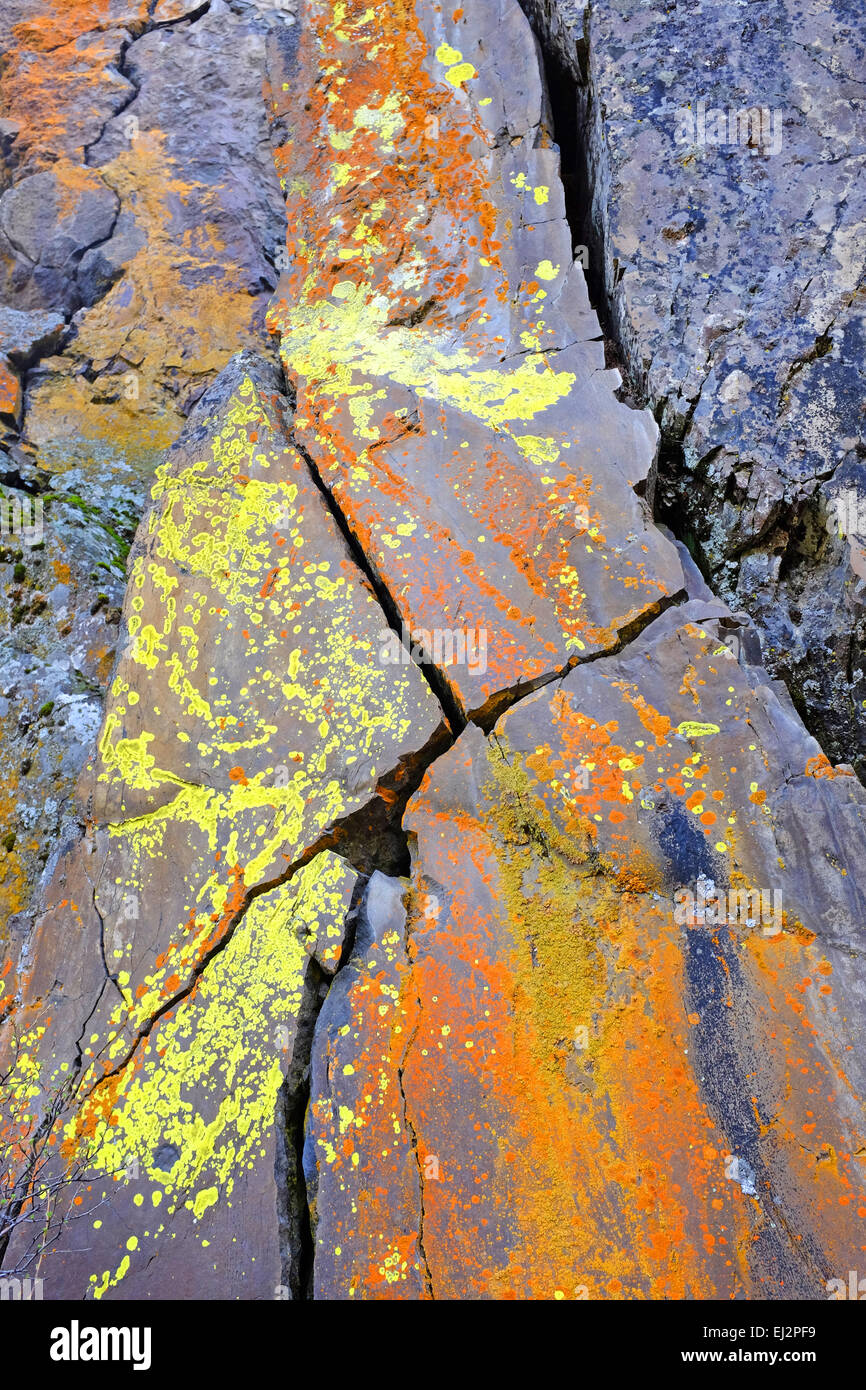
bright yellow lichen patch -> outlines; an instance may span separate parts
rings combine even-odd
[[[135,989],[111,1021],[118,1034],[101,1047],[102,1061],[115,1062],[127,1046],[119,1024],[141,1028],[178,979],[181,983],[232,917],[245,889],[279,874],[332,823],[357,805],[397,758],[397,748],[418,719],[418,672],[386,667],[376,660],[376,627],[384,624],[373,596],[361,589],[350,566],[322,557],[322,537],[334,535],[317,515],[318,496],[299,470],[289,481],[277,446],[266,411],[250,379],[243,380],[212,443],[212,456],[158,470],[150,542],[130,574],[130,644],[113,683],[100,741],[97,784],[104,786],[115,860],[125,866],[120,891],[157,896],[164,863],[189,862],[184,878],[185,920],[151,969],[138,969]],[[343,769],[361,766],[368,791],[348,789]],[[141,810],[140,795],[168,788],[153,810]],[[134,943],[121,941],[114,963],[126,970]],[[133,686],[150,698],[132,701]]]
[[[108,824],[108,843],[95,887],[103,906],[105,961],[114,979],[93,1017],[92,1034],[81,1039],[83,1067],[78,1096],[87,1099],[67,1126],[64,1153],[83,1155],[107,1174],[131,1160],[150,1169],[156,1148],[176,1145],[180,1156],[153,1189],[203,1217],[232,1191],[233,1177],[258,1160],[283,1072],[273,1029],[293,1034],[306,956],[318,937],[318,959],[332,967],[354,875],[343,862],[324,852],[280,891],[251,899],[250,890],[278,880],[340,818],[369,799],[380,776],[395,766],[407,735],[438,723],[438,707],[415,667],[387,668],[378,659],[379,634],[385,623],[377,600],[361,583],[302,461],[286,444],[274,404],[247,377],[202,435],[158,470],[149,527],[130,575],[127,605],[129,637],[111,687],[94,773],[99,818]],[[68,1072],[41,1024],[22,1034],[12,1088],[26,1104]],[[93,1280],[96,1297],[129,1270],[129,1254]],[[81,917],[68,900],[58,908]]]
[[[148,1206],[165,1203],[165,1221],[182,1205],[199,1217],[220,1202],[231,1208],[235,1184],[257,1163],[274,1121],[277,1095],[289,1063],[308,959],[314,952],[334,963],[356,874],[337,856],[325,851],[283,887],[254,900],[227,946],[207,967],[193,994],[164,1016],[152,1036],[150,1046],[130,1062],[115,1085],[109,1124],[98,1117],[93,1129],[94,1170],[121,1175],[143,1189]],[[99,1295],[124,1276],[120,1268],[90,1278]],[[89,1119],[88,1106],[67,1129],[71,1139]],[[94,1113],[99,1116],[99,1090],[94,1095]]]
[[[244,382],[213,445],[213,460],[195,461],[177,474],[159,470],[153,496],[163,504],[151,514],[152,543],[132,568],[129,660],[114,683],[100,743],[100,782],[148,792],[166,782],[181,789],[174,805],[157,813],[157,820],[180,818],[211,827],[249,809],[270,806],[280,810],[272,839],[293,839],[285,821],[322,801],[320,824],[345,807],[329,770],[338,755],[348,762],[371,758],[370,773],[385,771],[376,750],[386,738],[402,739],[412,725],[408,675],[383,669],[374,659],[375,640],[363,630],[382,624],[378,608],[347,567],[320,554],[321,531],[310,527],[317,501],[299,493],[299,484],[280,476],[278,451],[258,441],[267,430],[251,381]],[[131,735],[127,692],[146,675],[155,681],[164,672],[178,739],[185,726],[192,746],[178,747],[165,723],[169,708],[161,708],[150,729]],[[244,774],[229,792],[202,788],[197,768],[240,764],[246,752],[257,752],[260,771]],[[282,749],[278,734],[288,717],[304,734],[305,749]],[[243,652],[244,680],[239,684],[234,655]],[[203,618],[211,635],[202,651]],[[163,752],[158,760],[153,747],[156,737]],[[146,716],[136,707],[138,725]]]
[[[370,377],[413,389],[421,398],[440,400],[499,430],[528,422],[567,396],[575,381],[573,373],[555,370],[538,350],[521,356],[515,365],[502,365],[486,299],[468,287],[493,277],[491,295],[506,303],[518,287],[509,285],[498,256],[503,237],[484,153],[489,142],[480,118],[467,110],[463,86],[479,75],[461,50],[443,41],[432,53],[411,7],[394,7],[386,25],[361,5],[340,6],[339,24],[330,4],[313,5],[302,42],[314,50],[329,83],[326,101],[316,87],[302,119],[310,132],[277,153],[286,193],[299,212],[289,231],[291,295],[272,304],[271,324],[280,333],[286,369],[302,384],[298,422],[309,424],[307,409],[322,414],[316,442],[328,445],[329,401],[368,393]],[[324,143],[341,153],[337,170],[327,161],[305,162],[308,150]],[[429,207],[434,205],[453,223],[447,236],[431,233]],[[403,175],[398,180],[388,156],[399,126]],[[358,438],[378,437],[367,413]],[[544,278],[553,278],[558,271],[544,261]],[[537,187],[536,202],[546,201],[548,189]]]
[[[366,374],[414,388],[421,397],[438,400],[471,415],[488,426],[503,427],[530,421],[567,396],[575,380],[573,373],[556,371],[542,362],[541,354],[528,354],[518,365],[510,369],[483,367],[468,349],[453,347],[453,332],[393,327],[385,331],[391,311],[387,297],[372,293],[372,285],[342,282],[333,290],[333,299],[291,308],[283,324],[283,354],[287,370],[309,381],[341,386],[347,397],[367,392],[362,379]]]

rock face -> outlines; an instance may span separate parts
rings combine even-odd
[[[280,1280],[276,1223],[273,1260],[246,1231],[247,1204],[260,1213],[274,1204],[274,1111],[302,1018],[308,954],[326,974],[334,969],[357,875],[337,850],[354,842],[345,823],[377,793],[392,801],[415,751],[442,745],[442,712],[420,670],[412,662],[394,673],[378,659],[383,616],[302,458],[290,445],[276,370],[260,359],[241,354],[201,399],[182,438],[160,471],[131,559],[121,644],[95,759],[82,778],[87,830],[78,842],[63,846],[50,882],[16,1023],[34,1041],[50,1008],[53,1021],[39,1047],[48,1077],[79,1047],[81,1105],[68,1142],[89,1143],[102,1174],[134,1173],[136,1182],[100,1191],[103,1212],[95,1239],[106,1260],[145,1192],[145,1210],[161,1216],[111,1268],[94,1267],[94,1250],[59,1255],[55,1282],[70,1297],[104,1293],[122,1279],[143,1294],[137,1274],[169,1245],[166,1287],[191,1296],[203,1239],[218,1274],[205,1288],[216,1298],[224,1277],[239,1296],[270,1297]],[[356,859],[373,852],[373,811],[367,806]]]
[[[655,437],[652,420],[621,407],[612,395],[620,377],[604,370],[604,354],[579,267],[573,267],[556,152],[549,140],[540,74],[535,63],[507,93],[485,41],[490,16],[458,20],[459,46],[408,21],[385,39],[381,54],[402,94],[384,126],[360,97],[378,80],[362,44],[353,55],[312,25],[301,33],[299,56],[288,62],[275,101],[292,138],[277,149],[277,164],[292,208],[289,252],[294,264],[281,280],[271,318],[282,334],[284,365],[298,389],[297,433],[395,603],[402,623],[426,647],[444,632],[484,633],[485,650],[464,663],[439,661],[460,711],[483,719],[510,691],[551,678],[577,658],[608,649],[684,589],[676,551],[650,525],[647,509],[633,491],[651,467]],[[332,51],[346,84],[362,95],[327,103],[317,87],[304,102],[311,66]],[[526,24],[517,9],[502,7],[500,45],[512,69],[527,50]],[[327,144],[341,153],[336,171],[317,156]],[[396,183],[397,162],[416,169],[405,188]],[[381,146],[381,164],[370,177],[371,152]],[[426,49],[433,61],[414,65]]]
[[[409,806],[416,918],[409,936],[419,1020],[403,1070],[403,1085],[420,1152],[437,1155],[437,1180],[424,1186],[424,1247],[434,1292],[441,1297],[819,1298],[829,1271],[841,1266],[858,1231],[849,1200],[862,1189],[859,1048],[843,1039],[859,1012],[862,894],[849,888],[866,829],[864,797],[856,778],[833,777],[790,709],[757,673],[740,668],[716,634],[720,607],[694,603],[665,614],[619,656],[576,668],[565,681],[512,707],[488,738],[467,729]]]
[[[100,724],[104,690],[115,658],[127,553],[157,465],[213,376],[242,348],[270,349],[263,322],[277,246],[284,241],[284,218],[261,91],[268,34],[291,27],[292,13],[269,6],[101,0],[69,5],[60,0],[11,0],[0,15],[2,139],[0,172],[0,600],[4,676],[0,692],[0,758],[7,771],[0,809],[0,911],[3,939],[18,945],[29,928],[33,886],[60,831],[74,782]]]
[[[577,239],[590,242],[596,291],[639,397],[649,402],[665,436],[655,506],[699,555],[716,593],[755,618],[769,668],[785,679],[803,718],[829,754],[866,772],[866,664],[863,659],[866,490],[863,414],[864,302],[864,83],[866,68],[860,6],[848,0],[788,0],[750,5],[747,14],[717,0],[655,8],[634,0],[596,0],[584,7],[565,0],[525,0],[524,7],[572,86],[563,96],[565,119],[575,121],[588,190],[577,213],[589,224]]]
[[[659,433],[651,413],[624,404],[572,245],[549,104],[531,28],[516,0],[446,12],[428,1],[304,0],[293,25],[270,17],[265,102],[285,206],[286,245],[268,315],[283,367],[248,347],[219,366],[155,474],[132,547],[103,719],[36,900],[33,932],[1,976],[0,1125],[14,1225],[0,1240],[3,1271],[29,1269],[39,1246],[46,1298],[392,1299],[815,1298],[853,1261],[865,1210],[862,942],[866,793],[848,766],[834,767],[763,663],[756,629],[708,589],[684,546],[650,517]],[[212,131],[174,81],[208,24],[217,56],[269,21],[266,6],[213,5],[99,18],[98,53],[121,21],[144,29],[121,53],[144,125],[172,111],[171,158],[202,171]],[[219,239],[233,268],[212,304],[253,275],[267,198],[236,220],[226,197]],[[174,234],[188,248],[205,203],[191,194],[133,258],[140,289]],[[119,163],[116,109],[80,138],[103,177]],[[26,356],[52,327],[24,306],[10,323]],[[28,408],[46,423],[68,368],[57,360]],[[79,321],[99,311],[115,333],[126,272]],[[93,280],[111,280],[114,253],[91,245]],[[229,146],[236,129],[220,97],[210,118]],[[115,87],[94,59],[97,92],[109,106]],[[41,1180],[27,1188],[27,1156],[37,1153]],[[201,315],[196,353],[214,320]]]
[[[367,884],[351,956],[327,996],[316,1025],[304,1151],[304,1170],[314,1238],[312,1298],[333,1300],[354,1297],[419,1299],[432,1293],[423,1249],[422,1206],[423,1165],[419,1166],[416,1136],[408,1117],[401,1075],[412,1036],[417,1005],[406,986],[409,972],[406,941],[406,881],[387,877],[376,871]]]

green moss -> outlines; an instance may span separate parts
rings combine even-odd
[[[109,523],[105,521],[97,507],[87,502],[75,493],[54,492],[46,494],[45,501],[57,501],[64,502],[80,511],[86,519],[98,525],[112,540],[116,548],[119,559],[125,561],[129,551],[131,542],[123,538],[117,530]]]

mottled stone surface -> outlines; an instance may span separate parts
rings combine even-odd
[[[314,1245],[312,1297],[325,1300],[358,1297],[418,1299],[428,1290],[422,1248],[420,1197],[424,1165],[406,1118],[401,1069],[414,1034],[415,1001],[404,985],[409,968],[405,939],[406,913],[403,901],[410,884],[375,872],[366,888],[351,956],[330,991],[318,1019],[314,1039],[304,1163]]]
[[[864,769],[866,677],[863,659],[866,492],[863,469],[864,249],[864,82],[866,78],[861,8],[851,0],[760,0],[740,12],[722,0],[659,8],[631,0],[595,0],[586,8],[561,0],[525,0],[525,8],[577,87],[562,99],[579,125],[580,158],[588,164],[589,202],[574,211],[589,222],[594,281],[638,394],[648,399],[666,438],[655,504],[693,544],[716,591],[759,623],[766,661],[788,684],[800,711],[828,754]]]
[[[701,603],[659,618],[621,655],[572,672],[559,687],[519,702],[486,738],[469,730],[431,771],[405,818],[414,843],[409,943],[421,1019],[402,1070],[408,1114],[422,1150],[440,1154],[440,1180],[424,1185],[424,1246],[435,1292],[444,1297],[732,1297],[819,1297],[858,1239],[862,1193],[862,893],[854,881],[866,834],[866,798],[855,777],[834,775],[784,700],[735,662]],[[676,891],[704,887],[708,904],[689,921],[677,920]],[[733,914],[729,893],[779,893],[778,918],[749,899]]]
[[[340,857],[326,852],[302,869],[292,882],[257,898],[192,990],[161,1015],[112,1093],[112,1127],[106,1131],[95,1119],[100,1109],[100,1091],[95,1091],[90,1113],[98,1161],[91,1164],[85,1194],[86,1214],[68,1224],[70,1239],[51,1262],[51,1297],[77,1299],[110,1296],[137,1299],[238,1298],[285,1299],[297,1276],[283,1221],[286,1132],[282,1118],[281,1087],[296,1065],[296,1048],[307,1048],[308,1015],[319,1005],[320,979],[335,968],[356,875]],[[44,918],[42,931],[65,930],[68,948],[50,998],[56,1019],[84,1018],[96,989],[99,966],[78,975],[92,990],[78,995],[65,984],[76,979],[78,960],[68,941],[76,922],[68,910]],[[99,998],[87,1025],[85,1058],[106,1049]],[[53,886],[71,889],[82,862],[87,876],[86,847],[68,858],[69,871],[56,874]],[[93,940],[94,913],[79,909],[83,940]],[[103,978],[102,985],[117,1018],[118,987]],[[127,927],[144,955],[146,947],[137,917]],[[26,1233],[20,1233],[9,1252],[11,1262],[25,1246]],[[36,985],[50,980],[40,959],[32,977]]]
[[[27,1086],[30,1049],[36,1049],[47,1093],[78,1053],[77,1106],[68,1121],[70,1142],[90,1145],[95,1184],[131,1165],[143,1188],[120,1182],[80,1258],[63,1257],[54,1268],[54,1297],[103,1294],[146,1265],[156,1288],[153,1242],[169,1227],[134,1219],[144,1189],[149,1213],[165,1199],[172,1233],[165,1280],[178,1297],[200,1287],[214,1296],[271,1296],[279,1275],[274,1176],[276,1103],[305,1007],[307,955],[332,974],[357,875],[330,847],[344,842],[339,824],[377,798],[393,799],[401,769],[443,726],[441,709],[416,664],[393,671],[379,659],[380,611],[304,463],[287,439],[287,405],[272,365],[244,353],[224,371],[193,412],[188,429],[160,470],[132,555],[121,642],[95,758],[83,773],[78,794],[86,833],[62,849],[47,888],[13,1022],[19,1035],[15,1086]],[[248,1203],[273,1236],[268,1253],[243,1223]],[[138,1259],[116,1258],[118,1233],[133,1225]],[[169,1164],[153,1156],[168,1144],[175,1156]],[[197,1224],[212,1206],[206,1236]],[[229,1248],[244,1236],[240,1262]],[[236,1172],[247,1194],[233,1195]]]
[[[371,62],[366,48],[376,24],[359,12],[350,25],[356,44],[335,36],[316,5],[276,89],[277,108],[289,135],[276,154],[289,205],[289,268],[280,283],[270,321],[281,331],[285,370],[298,391],[297,432],[399,611],[401,622],[428,647],[438,634],[463,635],[470,658],[437,658],[459,707],[471,715],[487,715],[507,691],[550,678],[579,657],[615,646],[622,632],[683,590],[682,566],[631,487],[649,473],[657,437],[653,420],[618,403],[619,375],[604,368],[604,354],[579,265],[572,264],[568,226],[538,67],[525,61],[531,38],[518,7],[494,5],[498,57],[488,53],[491,13],[467,8],[456,19],[424,13],[394,21]],[[384,64],[398,93],[378,115],[369,115]],[[320,77],[308,91],[311,73],[338,71],[346,84],[337,100]],[[333,164],[319,158],[323,146],[339,152]],[[402,187],[395,174],[406,167],[414,172]]]
[[[69,5],[65,0],[11,1],[0,16],[4,62],[0,82],[0,469],[3,521],[0,543],[0,640],[5,668],[0,694],[0,758],[8,772],[0,802],[0,935],[28,931],[34,885],[62,829],[73,785],[101,719],[106,681],[114,659],[128,550],[155,468],[206,386],[239,348],[269,349],[262,322],[284,222],[261,89],[267,36],[292,27],[291,6],[95,0]]]
[[[120,206],[116,195],[96,172],[61,164],[58,169],[45,170],[21,179],[0,198],[0,228],[18,256],[15,269],[3,291],[26,308],[46,309],[58,306],[68,315],[79,306],[80,296],[75,283],[75,266],[85,250],[110,238]]]
[[[86,1170],[87,1198],[43,1256],[46,1298],[410,1299],[819,1299],[863,1241],[863,945],[866,794],[849,767],[830,763],[762,659],[756,624],[713,594],[682,543],[649,516],[658,433],[650,413],[623,404],[572,244],[537,49],[517,0],[445,11],[427,0],[303,0],[295,22],[271,26],[264,97],[286,209],[282,273],[269,313],[286,374],[257,352],[210,362],[182,436],[160,463],[130,553],[117,648],[102,724],[79,780],[76,818],[52,847],[32,936],[2,974],[0,1144],[10,1142],[20,1110],[50,1125],[52,1094],[68,1085],[49,1172]],[[125,51],[123,69],[142,83],[128,110],[175,113],[165,147],[200,176],[208,123],[171,82],[206,21],[217,52],[277,11],[215,0],[204,15],[170,2]],[[166,248],[155,231],[131,281],[119,248],[89,265],[104,297],[78,320],[80,338],[99,312],[113,334],[122,324],[120,286],[140,287]],[[221,203],[228,275],[215,304],[259,296],[243,228],[258,227],[263,201],[236,220],[231,199]],[[52,420],[51,381],[69,379],[67,340],[30,405],[30,427]],[[118,109],[87,149],[115,188]],[[203,202],[167,207],[185,249],[201,225]],[[22,1231],[3,1254],[4,1271],[27,1257]],[[230,112],[217,100],[213,127],[231,132]]]
[[[34,357],[43,355],[59,346],[65,324],[62,315],[49,312],[27,312],[0,306],[0,351],[12,362],[20,367],[27,366]]]

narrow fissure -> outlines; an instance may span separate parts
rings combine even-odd
[[[593,96],[589,83],[588,58],[588,39],[560,38],[560,45],[570,44],[573,49],[573,63],[569,66],[552,41],[548,27],[554,16],[539,12],[540,0],[519,0],[538,41],[543,82],[547,93],[553,129],[552,134],[560,153],[560,179],[564,190],[565,212],[571,233],[573,256],[582,248],[586,248],[584,270],[590,302],[597,317],[604,342],[606,367],[619,369],[624,383],[617,394],[621,399],[638,408],[644,405],[632,380],[629,365],[618,339],[604,276],[605,252],[602,235],[593,218],[593,179],[589,161],[589,144],[587,133],[592,115]]]
[[[397,1069],[397,1081],[402,1104],[404,1125],[408,1134],[417,1169],[419,1189],[418,1232],[418,1249],[423,1268],[425,1289],[431,1301],[435,1297],[432,1272],[425,1247],[425,1222],[426,1218],[425,1197],[425,1174],[418,1143],[417,1133],[413,1122],[410,1117],[404,1083],[404,1073],[407,1056],[417,1032],[417,1028],[408,1042],[401,1064]],[[418,1002],[420,1015],[421,1002],[419,998]]]
[[[311,1095],[312,1054],[318,1020],[333,983],[349,961],[354,948],[358,917],[368,881],[367,876],[360,876],[356,885],[346,919],[343,945],[337,969],[329,976],[313,957],[307,966],[291,1064],[278,1096],[277,1109],[278,1142],[275,1160],[275,1178],[281,1259],[281,1282],[292,1301],[312,1301],[314,1293],[315,1231],[303,1160],[307,1116]]]
[[[530,680],[496,690],[480,708],[470,711],[468,719],[459,705],[443,672],[434,664],[413,659],[442,707],[455,737],[472,721],[488,735],[498,719],[516,704],[545,686],[563,678],[578,665],[617,654],[668,608],[686,602],[687,596],[684,590],[672,595],[666,595],[618,631],[611,646],[589,658],[567,660],[563,665]],[[289,427],[287,437],[304,461],[359,569],[373,589],[389,627],[403,640],[405,627],[397,606],[387,587],[375,571],[342,510],[321,475],[312,457]],[[365,853],[363,872],[372,872],[374,868],[398,876],[408,871],[408,853],[400,855],[401,867],[397,868]],[[291,383],[285,382],[288,400],[296,399]],[[445,750],[444,746],[426,761],[424,769]],[[389,819],[392,827],[400,822],[393,816]],[[408,796],[403,800],[400,816],[405,806]],[[420,785],[420,776],[413,789]]]
[[[103,137],[110,121],[122,115],[140,94],[140,84],[136,82],[127,66],[127,55],[130,48],[143,37],[150,33],[161,29],[165,30],[184,25],[191,25],[208,13],[211,6],[211,0],[206,0],[196,9],[173,19],[158,22],[154,17],[156,0],[151,0],[148,9],[148,17],[139,27],[129,26],[130,37],[121,44],[119,60],[114,70],[134,88],[127,98],[105,121],[97,137],[83,147],[83,161],[85,165],[90,166],[90,151]]]
[[[684,544],[708,585],[712,587],[712,573],[706,558],[697,529],[694,525],[691,511],[684,503],[681,481],[687,472],[684,461],[684,452],[682,443],[673,439],[659,424],[660,436],[657,461],[653,479],[652,496],[648,498],[653,510],[654,519],[668,528],[675,537]],[[705,514],[710,521],[709,498]]]
[[[357,566],[373,590],[389,628],[399,637],[403,646],[404,624],[396,604],[387,588],[375,571],[342,510],[325,482],[310,454],[289,428],[288,436],[293,446],[302,457]],[[444,712],[451,729],[457,734],[466,726],[467,721],[446,679],[435,665],[416,661],[413,655],[413,662],[419,669]],[[294,394],[291,386],[287,384],[287,393],[291,399]]]
[[[705,468],[721,445],[709,451],[696,469],[687,468],[683,440],[698,400],[693,401],[685,421],[678,424],[676,433],[665,427],[663,416],[665,400],[650,401],[637,363],[633,365],[618,323],[613,293],[619,272],[615,260],[608,275],[604,209],[593,206],[599,174],[592,161],[604,159],[602,130],[590,73],[589,0],[584,7],[582,35],[567,31],[547,0],[519,0],[538,42],[553,124],[553,137],[560,150],[566,210],[574,244],[588,248],[587,290],[604,338],[606,365],[617,368],[624,382],[616,393],[619,400],[633,409],[651,408],[659,426],[658,458],[645,484],[634,489],[646,498],[656,523],[666,526],[677,540],[684,544],[712,592],[718,597],[719,585],[703,544],[724,499],[713,489]],[[763,649],[761,665],[785,684],[803,724],[827,754],[833,735],[821,716],[812,712],[801,688],[801,675],[792,668],[784,653],[778,658]],[[818,356],[826,350],[826,339],[818,338],[813,352]],[[855,762],[854,770],[863,781],[863,768]]]
[[[435,1298],[433,1279],[425,1244],[425,1225],[426,1217],[425,1194],[425,1174],[416,1130],[410,1115],[404,1080],[407,1061],[419,1029],[423,1008],[420,996],[416,993],[417,1010],[415,1026],[407,1039],[397,1071],[397,1081],[402,1103],[404,1126],[408,1134],[416,1165],[418,1177],[419,1206],[418,1219],[418,1247],[423,1267],[425,1288],[431,1300]],[[406,946],[407,957],[413,963],[410,948],[409,918],[407,913]],[[413,843],[417,844],[416,836],[412,835]]]
[[[558,55],[554,51],[541,49],[542,71],[548,99],[553,129],[552,133],[560,151],[560,178],[563,189],[566,215],[571,233],[573,256],[580,245],[588,245],[586,239],[588,219],[584,213],[589,204],[586,166],[580,157],[577,106],[577,92],[573,78]],[[591,271],[594,258],[589,258]]]
[[[672,595],[665,595],[616,632],[615,640],[610,645],[590,655],[568,660],[562,667],[522,684],[497,691],[480,710],[473,713],[472,719],[488,737],[500,718],[528,696],[557,681],[562,681],[572,672],[592,663],[614,657],[632,643],[665,612],[672,607],[680,606],[688,600],[687,591],[681,590]]]
[[[376,868],[392,876],[402,876],[409,871],[409,853],[402,818],[409,799],[420,784],[427,769],[455,740],[443,722],[419,752],[399,760],[396,768],[381,778],[369,802],[336,822],[281,872],[246,889],[239,905],[226,923],[223,932],[192,969],[185,985],[162,1003],[138,1030],[124,1058],[94,1081],[84,1098],[88,1099],[98,1088],[125,1069],[161,1017],[173,1009],[192,993],[211,961],[225,950],[255,899],[287,883],[323,851],[331,850],[346,859],[360,874],[367,876]]]

